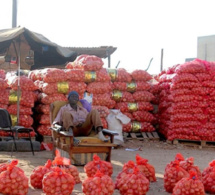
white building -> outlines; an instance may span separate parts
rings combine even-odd
[[[197,58],[208,61],[215,61],[215,35],[212,35],[208,36],[204,36],[198,37],[197,50]]]

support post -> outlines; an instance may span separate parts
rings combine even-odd
[[[164,70],[163,69],[163,49],[161,49],[161,58],[160,71]]]
[[[17,26],[17,0],[13,0],[12,9],[12,28],[18,27]]]

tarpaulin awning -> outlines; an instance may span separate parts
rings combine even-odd
[[[52,42],[45,37],[41,34],[33,32],[23,27],[16,27],[16,28],[0,30],[0,54],[5,53],[6,53],[11,45],[14,41],[19,42],[24,42],[30,46],[30,49],[34,51],[35,65],[34,65],[29,69],[34,69],[39,68],[44,65],[48,66],[51,65],[58,65],[66,63],[68,61],[74,61],[77,56],[77,53],[68,49],[64,47],[62,47],[57,44]]]

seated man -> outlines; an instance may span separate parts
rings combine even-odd
[[[85,108],[78,105],[79,99],[79,94],[75,91],[71,91],[68,95],[68,97],[69,103],[62,107],[60,109],[53,123],[54,124],[58,124],[62,126],[65,130],[70,132],[74,137],[77,136],[88,136],[91,132],[93,126],[94,126],[100,140],[104,141],[108,141],[108,139],[103,135],[102,131],[103,127],[101,121],[99,113],[97,110],[91,110],[89,113]],[[74,138],[74,145],[78,145],[80,141]]]

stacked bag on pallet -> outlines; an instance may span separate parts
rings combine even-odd
[[[126,79],[121,79],[123,80],[113,82],[114,87],[113,96],[117,103],[115,108],[120,110],[120,111],[131,119],[131,122],[123,126],[123,132],[150,132],[155,130],[152,123],[155,118],[151,112],[153,109],[151,102],[154,98],[154,96],[150,91],[151,85],[148,81],[152,79],[151,75],[149,75],[146,71],[140,70],[136,70],[131,73],[124,73]]]
[[[71,63],[71,62],[66,65],[67,70],[66,71],[71,73],[72,75],[74,71],[78,72],[82,72],[82,76],[83,81],[87,84],[86,91],[89,94],[93,94],[92,97],[92,103],[93,109],[97,109],[100,113],[101,118],[104,128],[107,128],[107,124],[106,117],[109,113],[108,109],[112,108],[115,106],[115,102],[111,98],[112,86],[111,79],[108,73],[105,68],[103,68],[104,63],[103,62],[99,57],[91,55],[81,55],[77,57],[75,61]]]
[[[156,102],[158,105],[158,110],[157,117],[159,126],[158,131],[166,137],[169,129],[171,113],[170,112],[172,104],[172,100],[170,94],[171,96],[170,88],[172,80],[172,79],[175,75],[174,70],[175,66],[170,68],[166,71],[162,71],[156,78],[158,82],[157,84],[153,85],[153,89],[151,90],[154,95],[158,101]]]
[[[132,122],[128,124],[124,130],[129,132],[133,129],[134,132],[147,131],[153,131],[152,121],[155,119],[151,113],[153,107],[150,102],[155,97],[149,91],[151,86],[148,82],[152,77],[147,72],[139,70],[129,73],[124,69],[107,69],[103,68],[104,63],[101,58],[91,55],[79,55],[74,62],[69,62],[65,67],[65,69],[47,68],[42,70],[35,70],[30,72],[29,76],[34,82],[40,90],[38,105],[36,106],[37,116],[37,121],[39,121],[39,125],[37,129],[38,132],[43,135],[50,135],[51,133],[49,129],[50,123],[49,116],[49,107],[52,102],[59,100],[67,101],[67,95],[69,91],[74,90],[78,92],[81,99],[89,95],[92,95],[92,108],[99,110],[104,128],[108,128],[108,124],[106,118],[109,114],[109,109],[118,109],[132,119]]]
[[[167,86],[165,84],[166,89],[160,92],[160,97],[163,95],[163,99],[160,98],[159,110],[160,124],[161,132],[170,140],[176,139],[197,140],[203,140],[214,141],[214,134],[215,130],[213,124],[215,117],[215,111],[214,113],[215,103],[214,95],[215,81],[214,77],[215,73],[215,63],[196,59],[196,60],[180,65],[173,67],[170,72],[167,72],[158,78],[162,86],[163,85],[162,80],[165,74],[166,81],[169,78]]]
[[[34,107],[35,99],[35,92],[37,88],[33,81],[27,77],[25,76],[21,76],[19,77],[11,73],[8,73],[7,76],[3,77],[6,79],[0,78],[1,86],[1,93],[0,107],[3,108],[7,109],[11,117],[12,123],[13,126],[17,125],[26,127],[27,128],[32,127],[33,123],[32,112],[32,108]],[[17,107],[18,107],[17,103],[19,100],[19,116],[17,116]],[[26,137],[28,137],[28,133],[26,136],[23,132],[22,134],[19,134],[19,136]],[[35,131],[31,131],[31,136],[35,136]],[[18,90],[18,88],[18,81],[20,86]],[[19,121],[18,123],[18,119],[19,117]]]
[[[66,96],[71,90],[75,90],[80,93],[80,97],[86,89],[86,85],[82,80],[82,82],[77,79],[70,80],[70,74],[63,70],[55,68],[45,68],[47,69],[31,71],[29,75],[29,79],[30,77],[38,87],[41,93],[38,96],[38,101],[36,107],[36,111],[37,113],[35,117],[37,120],[39,124],[35,125],[37,126],[37,131],[42,135],[47,136],[51,135],[51,130],[49,129],[50,125],[50,121],[49,110],[50,104],[56,101],[68,101]]]

